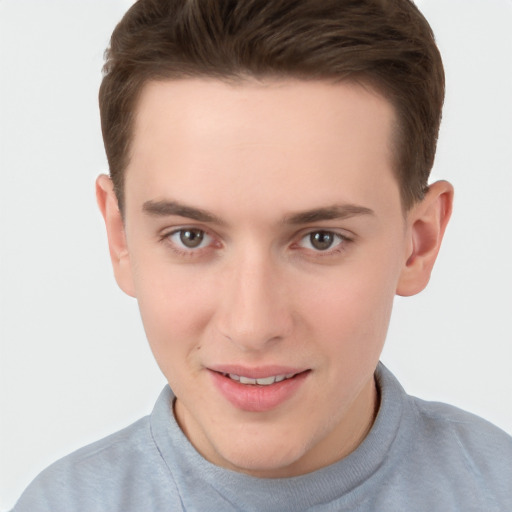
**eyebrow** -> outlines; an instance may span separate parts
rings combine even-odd
[[[362,215],[375,215],[374,211],[366,207],[350,204],[343,204],[313,209],[288,215],[284,217],[284,224],[296,225],[305,224],[329,220],[340,220]],[[202,222],[212,223],[225,226],[226,222],[209,211],[183,204],[176,201],[172,201],[164,200],[156,201],[148,200],[143,205],[143,211],[155,217],[176,216],[180,216]]]
[[[285,223],[294,225],[301,224],[305,224],[328,220],[340,220],[362,215],[375,215],[374,211],[366,207],[349,204],[344,204],[342,205],[333,205],[328,207],[313,209],[289,215],[285,217]]]
[[[185,205],[175,201],[168,201],[164,200],[158,201],[150,201],[145,202],[143,205],[143,211],[153,216],[157,217],[172,216],[172,215],[184,217],[201,222],[213,223],[221,225],[226,224],[223,220],[211,213],[205,210]]]

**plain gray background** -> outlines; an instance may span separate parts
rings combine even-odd
[[[132,0],[0,0],[0,432],[0,509],[9,508],[33,477],[52,461],[81,446],[125,426],[149,412],[164,382],[146,344],[135,301],[117,290],[111,271],[103,225],[94,200],[94,182],[96,175],[107,170],[100,133],[97,97],[103,53],[113,28]],[[411,394],[451,403],[484,416],[512,434],[512,326],[512,15],[512,0],[424,0],[417,2],[434,28],[445,62],[448,83],[445,113],[433,179],[448,178],[456,187],[455,212],[429,288],[417,297],[397,300],[383,359]]]

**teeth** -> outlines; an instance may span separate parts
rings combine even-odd
[[[275,383],[281,382],[286,379],[292,378],[295,374],[291,373],[291,374],[284,375],[272,376],[264,378],[255,379],[237,375],[235,374],[226,374],[229,378],[242,384],[257,385],[266,386],[271,385]]]
[[[256,379],[256,383],[259,385],[261,385],[265,386],[270,385],[276,382],[276,377],[272,376],[271,377]]]
[[[240,383],[243,384],[256,384],[256,379],[253,379],[242,376],[240,376],[239,379]]]

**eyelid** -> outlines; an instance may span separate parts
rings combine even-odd
[[[345,231],[341,232],[339,230],[332,228],[309,228],[300,232],[292,246],[318,257],[328,257],[346,250],[348,244],[354,241],[355,236],[347,234]],[[339,239],[338,243],[333,243],[333,246],[323,250],[305,247],[300,243],[309,237],[313,234],[322,232],[334,235],[335,237]]]
[[[224,245],[219,236],[206,227],[189,224],[168,227],[162,230],[159,235],[159,241],[166,244],[176,253],[181,256],[187,256],[192,257],[201,255],[205,252],[214,249],[220,249]],[[289,247],[296,250],[301,250],[315,257],[328,257],[346,250],[346,246],[354,241],[356,235],[347,231],[334,228],[308,228],[302,230],[293,237],[293,241]],[[209,239],[209,242],[196,248],[190,248],[171,240],[171,236],[187,230],[196,230],[204,233],[205,238]],[[327,249],[323,250],[312,248],[303,247],[301,243],[304,239],[313,234],[319,232],[328,233],[334,235],[339,241]]]
[[[300,242],[309,238],[313,235],[319,233],[327,234],[328,235],[332,235],[334,239],[338,239],[339,241],[337,245],[346,239],[346,237],[334,231],[324,230],[312,230],[314,231],[310,231],[302,236],[299,241]],[[333,240],[333,244],[335,243]]]
[[[221,244],[217,236],[203,226],[198,226],[189,224],[187,225],[182,225],[169,227],[161,231],[159,235],[160,241],[167,244],[175,252],[179,255],[194,256],[198,255],[204,251],[207,251],[212,248],[220,248]],[[171,239],[171,237],[187,230],[194,230],[204,232],[204,239],[209,239],[209,243],[203,244],[196,248],[190,248]]]
[[[180,235],[172,242],[180,246],[181,249],[195,252],[208,246],[211,242],[212,237],[207,233],[202,230],[187,228],[176,230],[167,235],[169,239],[173,239],[176,235]],[[194,247],[187,247],[180,239],[182,234],[188,232],[195,232],[202,232],[202,238],[198,246]]]

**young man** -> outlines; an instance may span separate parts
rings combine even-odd
[[[379,360],[395,295],[413,295],[426,287],[451,211],[453,191],[448,182],[427,183],[434,156],[444,91],[443,67],[428,24],[410,1],[286,0],[195,1],[141,0],[132,7],[113,34],[100,93],[103,132],[111,175],[97,178],[97,197],[105,220],[115,275],[119,286],[138,301],[149,344],[170,385],[162,393],[151,416],[54,464],[34,481],[15,507],[15,511],[102,510],[395,510],[510,510],[512,506],[512,439],[484,421],[449,406],[427,403],[408,396]]]

